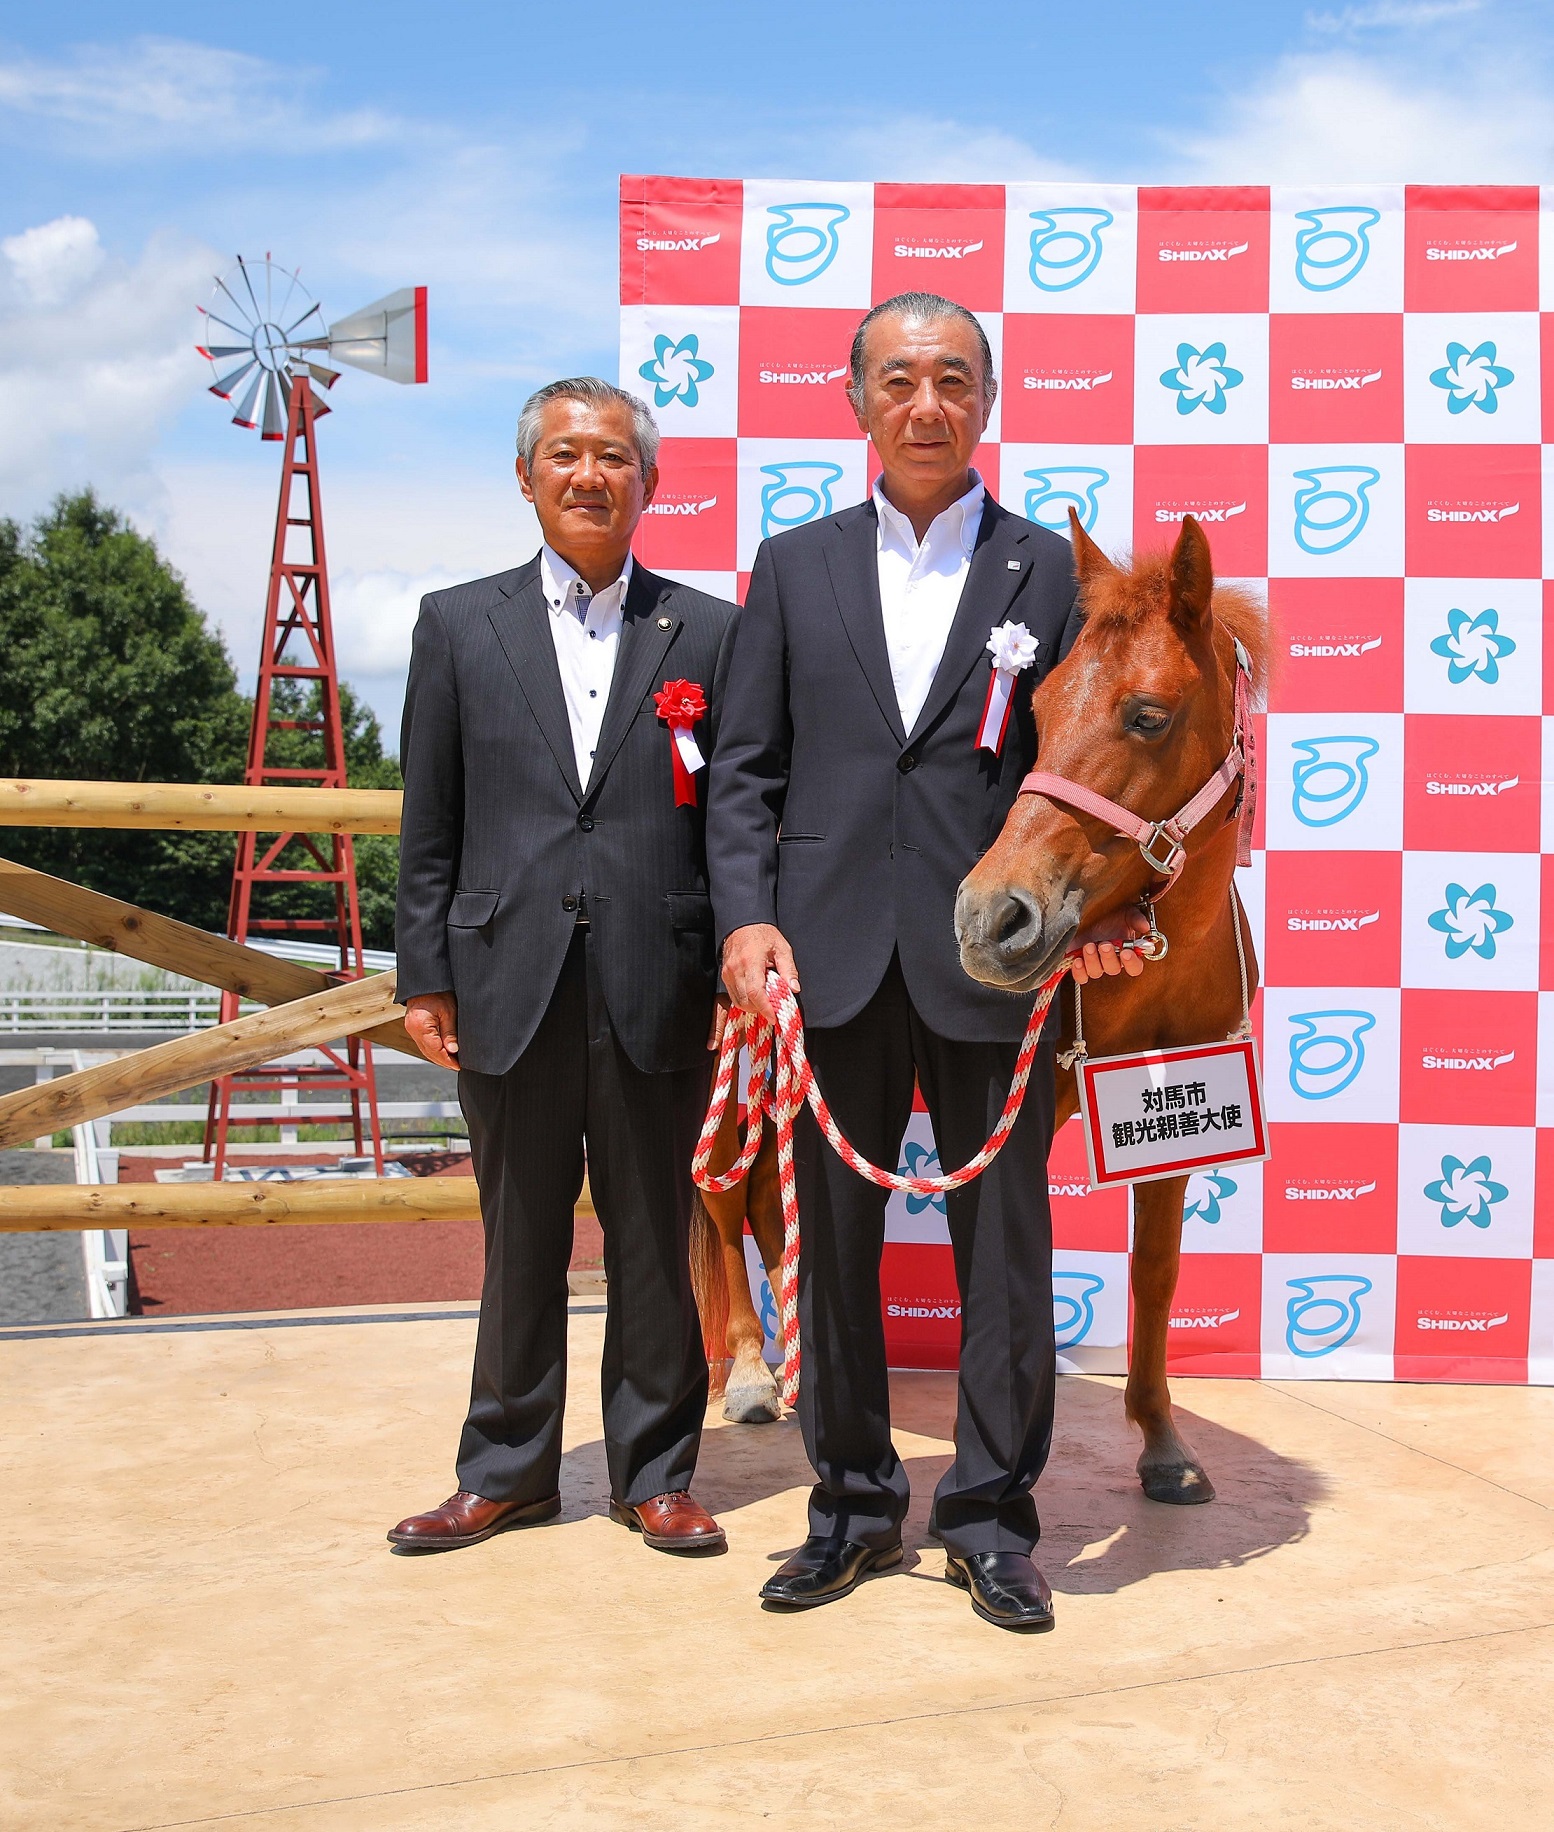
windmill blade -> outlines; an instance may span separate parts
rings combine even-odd
[[[339,378],[339,371],[328,369],[309,361],[307,367],[309,374],[313,381],[326,389],[332,388]]]
[[[256,359],[250,356],[248,360],[233,370],[226,377],[220,377],[208,390],[222,400],[229,400],[237,385],[255,365]]]
[[[252,343],[253,327],[235,325],[213,313],[207,312],[201,308],[212,324],[220,325],[242,341],[243,347],[251,347]]]
[[[216,285],[229,302],[235,316],[241,321],[241,325],[234,325],[212,313],[208,314],[216,322],[223,324],[239,336],[248,335],[261,320],[256,316],[251,317],[248,309],[226,284],[225,280],[218,277]]]
[[[329,326],[327,349],[332,359],[399,383],[418,383],[427,381],[427,290],[424,286],[401,289]]]
[[[297,334],[311,317],[319,317],[320,330],[324,327],[318,303],[314,301],[303,315],[286,328],[286,334],[288,343],[295,341]]]
[[[198,353],[213,361],[218,359],[251,354],[252,344],[242,344],[240,345],[196,345]]]
[[[258,423],[253,416],[259,391],[265,379],[265,373],[262,368],[246,392],[242,401],[233,414],[233,423],[252,430]]]
[[[266,316],[258,301],[253,285],[252,278],[243,258],[240,254],[237,258],[240,271],[253,308],[255,322],[263,322]],[[268,258],[266,264],[266,273],[268,273]]]
[[[261,438],[265,441],[279,441],[284,437],[286,416],[283,404],[283,389],[280,379],[273,372],[266,377],[265,395]]]

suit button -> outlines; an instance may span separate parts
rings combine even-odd
[[[579,819],[578,825],[581,831],[586,832],[591,832],[594,828],[595,823],[592,818],[584,816]]]
[[[911,773],[917,766],[917,759],[912,753],[908,752],[898,760],[898,770],[903,774]]]
[[[578,899],[576,896],[568,895],[563,897],[562,902],[562,908],[568,912],[575,912],[578,907]]]

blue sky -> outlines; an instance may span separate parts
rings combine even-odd
[[[407,282],[431,288],[431,384],[403,390],[347,373],[323,432],[326,504],[343,665],[389,721],[396,719],[410,622],[421,590],[517,561],[535,538],[511,479],[512,420],[527,389],[557,374],[615,368],[617,176],[622,170],[820,178],[999,179],[1090,175],[1128,180],[1554,180],[1551,9],[1530,0],[1374,0],[1367,4],[990,4],[858,6],[797,0],[773,10],[718,4],[589,7],[274,4],[243,9],[138,1],[130,36],[122,3],[23,7],[5,0],[0,33],[0,514],[30,516],[58,489],[91,482],[157,537],[250,669],[274,508],[275,452],[227,424],[194,351],[197,305],[239,249],[296,264],[331,318]]]

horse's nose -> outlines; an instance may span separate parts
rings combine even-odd
[[[986,915],[986,932],[1000,960],[1011,963],[1023,959],[1040,943],[1044,926],[1041,912],[1035,900],[1027,891],[1010,886],[992,901]]]

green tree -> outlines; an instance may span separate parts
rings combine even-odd
[[[0,775],[110,780],[236,782],[243,780],[252,703],[240,693],[228,651],[155,546],[88,491],[59,500],[29,531],[0,519]],[[0,839],[0,848],[18,861],[217,932],[225,929],[235,842],[230,834],[100,829],[10,828]],[[357,836],[356,860],[365,942],[391,948],[399,844],[393,836]],[[348,779],[356,787],[397,788],[403,783],[396,760],[384,754],[376,715],[342,682],[341,706]],[[271,761],[307,768],[321,758],[315,685],[282,680],[271,715],[296,725],[271,736]],[[264,893],[256,914],[325,916],[333,905],[325,887],[288,886]],[[283,863],[306,863],[302,843],[294,842]]]

